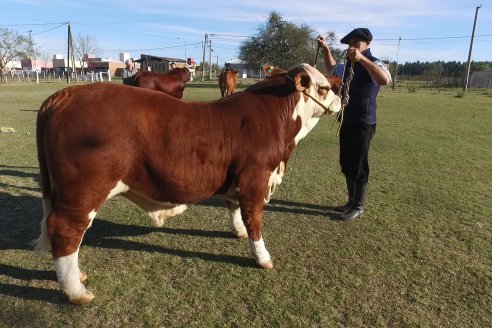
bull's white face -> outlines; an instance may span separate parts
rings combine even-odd
[[[297,105],[293,115],[294,119],[300,118],[302,122],[302,126],[301,129],[294,139],[296,143],[307,135],[317,123],[322,115],[326,113],[332,114],[341,110],[341,102],[340,97],[336,95],[331,89],[328,81],[325,76],[316,69],[308,64],[301,64],[300,66],[309,74],[311,81],[311,85],[306,91],[309,95],[317,100],[320,104],[309,97],[302,95]]]

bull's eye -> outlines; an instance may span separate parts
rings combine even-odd
[[[319,87],[318,91],[317,91],[320,96],[324,98],[326,98],[330,90],[330,87],[328,86],[324,86],[326,87]]]

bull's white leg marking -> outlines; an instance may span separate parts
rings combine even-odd
[[[266,248],[262,237],[258,241],[254,241],[250,238],[249,237],[248,242],[250,250],[255,257],[256,258],[256,262],[259,264],[264,268],[269,269],[273,268],[273,264],[271,261],[270,255]]]
[[[248,234],[246,228],[242,219],[241,212],[239,206],[237,208],[233,208],[229,210],[229,225],[232,232],[238,237],[243,238],[247,238]]]
[[[277,181],[277,185],[279,185],[281,184],[283,180],[283,176],[285,175],[286,169],[286,165],[284,161],[281,161],[278,168]]]
[[[269,179],[267,192],[264,198],[264,204],[266,204],[270,201],[271,195],[275,192],[277,183],[278,181],[278,166],[271,174]]]
[[[93,210],[88,214],[89,222],[88,227],[86,228],[90,228],[92,225],[92,223],[97,214],[97,213],[94,208],[94,210]]]
[[[43,211],[43,218],[41,222],[40,227],[41,232],[39,237],[32,242],[35,246],[35,250],[39,252],[48,252],[51,250],[51,246],[47,230],[47,218],[51,210],[51,199],[43,197],[42,201]]]
[[[84,304],[89,302],[95,297],[90,291],[86,290],[85,286],[81,283],[87,279],[87,276],[84,272],[80,271],[78,260],[79,245],[76,252],[66,256],[55,259],[55,269],[57,276],[57,278],[62,290],[68,295],[70,302],[77,304]],[[94,208],[88,215],[89,224],[86,230],[91,226],[93,221],[97,214]],[[83,237],[82,235],[81,242]]]
[[[85,286],[80,282],[81,274],[78,263],[78,248],[77,251],[69,255],[55,259],[54,264],[58,281],[62,289],[68,296],[71,302],[77,304],[84,304],[89,302],[95,297],[90,291],[86,290]]]

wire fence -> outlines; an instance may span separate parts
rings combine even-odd
[[[50,72],[42,71],[42,72],[26,70],[13,70],[0,77],[0,81],[4,83],[32,83],[55,82],[67,81],[67,72],[55,72],[57,71]],[[87,72],[76,72],[69,74],[68,81],[73,82],[112,82],[111,72],[109,71]]]

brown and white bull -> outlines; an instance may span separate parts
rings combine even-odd
[[[230,68],[227,68],[219,74],[219,79],[218,81],[221,94],[222,98],[229,95],[233,94],[235,91],[237,83],[237,77],[238,71]]]
[[[219,197],[226,200],[229,208],[231,229],[238,236],[248,237],[249,248],[260,266],[269,269],[274,267],[263,240],[261,231],[263,203],[279,181],[279,167],[295,146],[316,124],[323,114],[340,110],[340,99],[331,91],[329,82],[320,72],[305,63],[291,70],[255,84],[246,90],[213,102],[190,102],[177,99],[165,94],[123,85],[102,83],[70,87],[57,92],[45,100],[38,112],[37,125],[37,144],[42,186],[44,216],[41,225],[41,233],[35,244],[38,250],[52,251],[59,284],[72,303],[81,304],[90,302],[94,296],[82,283],[87,277],[79,268],[78,254],[82,238],[105,201],[117,194],[129,199],[146,211],[158,226],[162,226],[165,218],[182,212],[186,206],[211,197]]]

